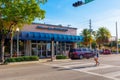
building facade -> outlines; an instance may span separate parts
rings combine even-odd
[[[82,36],[77,36],[77,28],[74,28],[66,26],[58,25],[44,24],[32,23],[34,24],[26,25],[25,25],[19,33],[19,45],[20,43],[19,49],[19,53],[20,55],[29,56],[36,55],[40,57],[38,58],[44,58],[49,57],[52,55],[50,54],[59,55],[65,55],[67,56],[70,49],[71,48],[77,48],[77,44],[75,43],[80,42],[84,39],[83,38]],[[14,37],[17,38],[17,36]],[[17,43],[13,43],[15,44]],[[15,46],[17,45],[13,45]]]

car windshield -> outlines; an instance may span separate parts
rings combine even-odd
[[[88,50],[84,48],[81,50],[86,51]]]
[[[77,52],[81,51],[81,49],[71,49],[70,52]]]
[[[81,51],[81,49],[75,49],[76,53],[77,52]]]
[[[80,52],[80,51],[84,52],[88,52],[93,51],[91,49],[87,48],[81,48],[77,49],[71,49],[70,52]]]
[[[92,51],[88,48],[81,48],[82,51]]]

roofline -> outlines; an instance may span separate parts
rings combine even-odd
[[[55,25],[49,24],[37,23],[31,23],[34,24],[39,24],[49,26],[61,27],[66,28],[73,29],[77,30],[77,28],[65,26],[59,25]]]

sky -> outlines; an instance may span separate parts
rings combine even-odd
[[[60,24],[64,26],[72,25],[69,27],[74,27],[78,29],[77,31],[77,35],[79,35],[83,29],[88,28],[89,30],[89,21],[91,18],[91,23],[93,31],[94,30],[98,30],[98,28],[103,27],[105,27],[111,32],[112,36],[116,36],[116,27],[115,23],[117,22],[118,32],[118,36],[120,39],[120,0],[95,0],[87,4],[81,5],[83,6],[73,7],[72,4],[74,3],[78,1],[79,0],[48,0],[48,2],[46,4],[42,5],[40,5],[41,9],[44,9],[46,11],[45,18],[44,20],[40,20],[40,21],[37,19],[34,21],[40,23],[53,24],[58,25]],[[83,0],[82,0],[83,2],[85,1]]]

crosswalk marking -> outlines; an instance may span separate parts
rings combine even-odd
[[[58,65],[56,66],[60,65],[59,66],[69,65],[73,65],[74,64],[75,65],[80,64],[84,64],[84,62],[68,62],[66,63],[62,63],[50,64],[51,65]]]
[[[74,62],[70,63],[62,63],[56,64],[58,63],[54,64],[46,64],[48,65],[56,67],[60,67],[70,69],[76,71],[83,72],[88,74],[95,75],[107,78],[115,80],[120,80],[120,79],[115,77],[120,76],[120,71],[107,73],[103,74],[92,72],[91,71],[91,70],[95,70],[104,69],[115,68],[119,67],[120,69],[120,66],[108,65],[104,64],[100,64],[100,66],[95,66],[94,63],[90,63],[80,62]]]
[[[116,71],[118,72],[112,72],[104,74],[106,76],[112,76],[113,77],[120,76],[120,71]]]
[[[114,72],[106,74],[103,75],[98,73],[90,72],[90,70],[94,70],[105,69],[105,68],[108,69],[106,68],[116,67],[112,65],[103,65],[95,67],[89,67],[80,69],[82,68],[74,69],[73,67],[72,69],[71,66],[67,65],[69,66],[62,66],[60,67],[69,68],[70,69],[71,68],[72,71],[73,70],[83,72],[89,74],[103,77],[115,80],[120,80],[120,79],[119,79],[115,77],[120,75],[120,74],[119,72]],[[116,75],[116,73],[119,73],[119,74]],[[86,64],[81,64],[84,65]],[[90,63],[89,62],[89,64],[90,64]]]
[[[100,74],[92,72],[84,71],[80,71],[88,74],[89,74],[98,76],[103,77],[110,79],[116,80],[120,80],[120,79],[114,77],[108,76],[107,76]],[[74,69],[72,70],[79,71],[75,69]]]
[[[111,65],[101,65],[103,66],[92,67],[88,68],[90,67],[79,70],[81,71],[86,71],[95,70],[108,68],[115,67]]]
[[[75,67],[86,66],[90,66],[95,64],[91,63],[83,63],[81,64],[80,62],[79,64],[75,64],[65,65],[61,65],[61,67],[72,68],[70,67]]]

